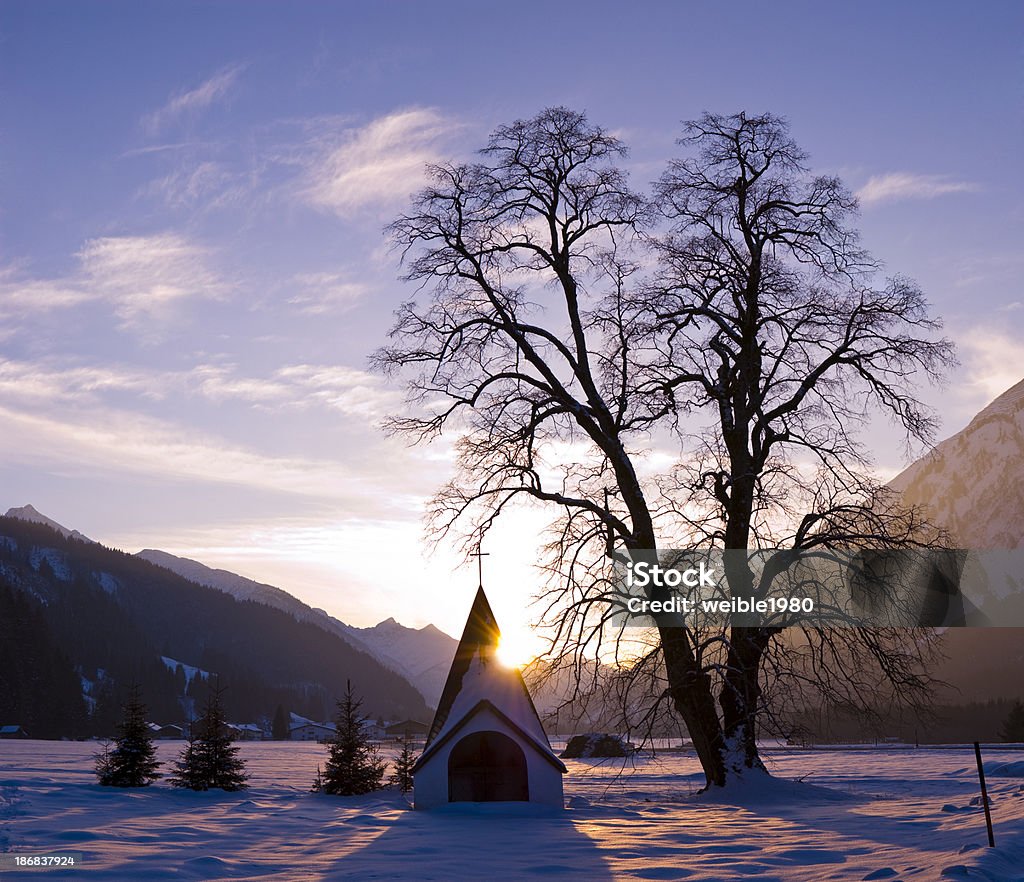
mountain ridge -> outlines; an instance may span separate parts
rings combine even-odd
[[[298,620],[310,622],[340,637],[403,676],[416,688],[428,703],[434,704],[439,697],[457,641],[432,624],[416,629],[400,624],[392,616],[369,628],[361,628],[347,624],[321,609],[312,607],[280,588],[244,577],[230,571],[208,567],[201,562],[153,549],[145,549],[135,555],[198,583],[227,593],[238,598],[269,605],[287,612]]]
[[[156,549],[142,549],[133,556],[170,571],[197,584],[223,592],[239,600],[264,604],[287,613],[298,621],[310,623],[344,640],[354,648],[369,655],[410,682],[429,704],[435,704],[440,694],[458,641],[432,624],[410,629],[390,616],[372,627],[362,628],[348,624],[319,608],[313,607],[281,588],[246,577],[225,569],[211,567],[196,560]],[[67,528],[29,505],[9,509],[5,516],[50,527],[67,538],[95,542],[78,531]]]
[[[964,429],[944,440],[894,478],[888,485],[901,494],[905,502],[921,507],[936,524],[948,531],[961,547],[987,550],[1020,548],[1024,543],[1024,384],[1024,379],[1007,390],[979,412]]]
[[[187,676],[186,666],[216,673],[229,688],[229,702],[236,719],[267,719],[278,704],[311,718],[326,719],[350,678],[364,697],[366,712],[387,718],[424,717],[430,713],[424,698],[404,676],[349,641],[269,605],[237,598],[194,582],[142,558],[71,537],[40,521],[3,517],[0,526],[0,718],[15,718],[37,737],[111,735],[128,685],[139,681],[156,720],[187,722],[190,707],[202,698],[206,683]],[[67,708],[55,716],[52,710],[59,704]],[[165,661],[178,660],[172,670]]]
[[[978,412],[963,429],[942,441],[893,479],[889,486],[901,494],[905,502],[922,508],[935,525],[946,530],[961,548],[981,550],[1010,550],[1024,547],[1024,380],[1016,383]],[[1020,678],[1012,672],[1024,669],[1024,628],[950,628],[944,634],[944,650],[948,656],[933,673],[958,691],[956,699],[991,700],[1007,697],[1024,698]]]
[[[66,538],[92,543],[92,539],[78,531],[67,528],[40,512],[30,503],[20,507],[8,509],[4,516],[21,520],[32,523],[37,523],[45,525],[55,530]]]

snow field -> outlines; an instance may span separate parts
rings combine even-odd
[[[667,753],[632,761],[567,761],[565,812],[524,805],[462,805],[435,812],[414,812],[397,792],[349,799],[310,794],[308,789],[326,749],[309,743],[244,743],[240,746],[252,776],[249,790],[237,793],[179,791],[162,782],[140,791],[99,788],[92,772],[93,742],[0,741],[0,852],[37,853],[79,852],[85,864],[72,878],[114,880],[457,880],[461,879],[678,880],[899,880],[923,882],[958,880],[1024,881],[1024,751],[989,751],[985,756],[997,848],[988,849],[973,755],[969,750],[818,750],[774,752],[768,758],[775,780],[758,780],[712,797],[695,795],[702,779],[694,757]],[[181,742],[162,742],[157,752],[165,765],[177,757]],[[28,874],[4,873],[3,878],[29,878]]]

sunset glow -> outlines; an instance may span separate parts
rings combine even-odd
[[[500,662],[509,667],[523,667],[540,655],[544,648],[544,639],[529,627],[503,629],[497,651],[497,656]]]

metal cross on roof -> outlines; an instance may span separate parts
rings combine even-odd
[[[482,582],[482,558],[485,556],[489,556],[489,553],[482,552],[482,539],[478,543],[476,552],[472,552],[470,556],[476,556],[478,559],[478,576],[479,586],[482,590],[483,585]]]

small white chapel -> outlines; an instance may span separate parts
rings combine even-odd
[[[501,664],[496,655],[500,631],[481,584],[476,595],[422,753],[413,769],[415,808],[428,809],[451,803],[517,801],[563,807],[562,777],[567,768],[553,752],[519,669]]]

